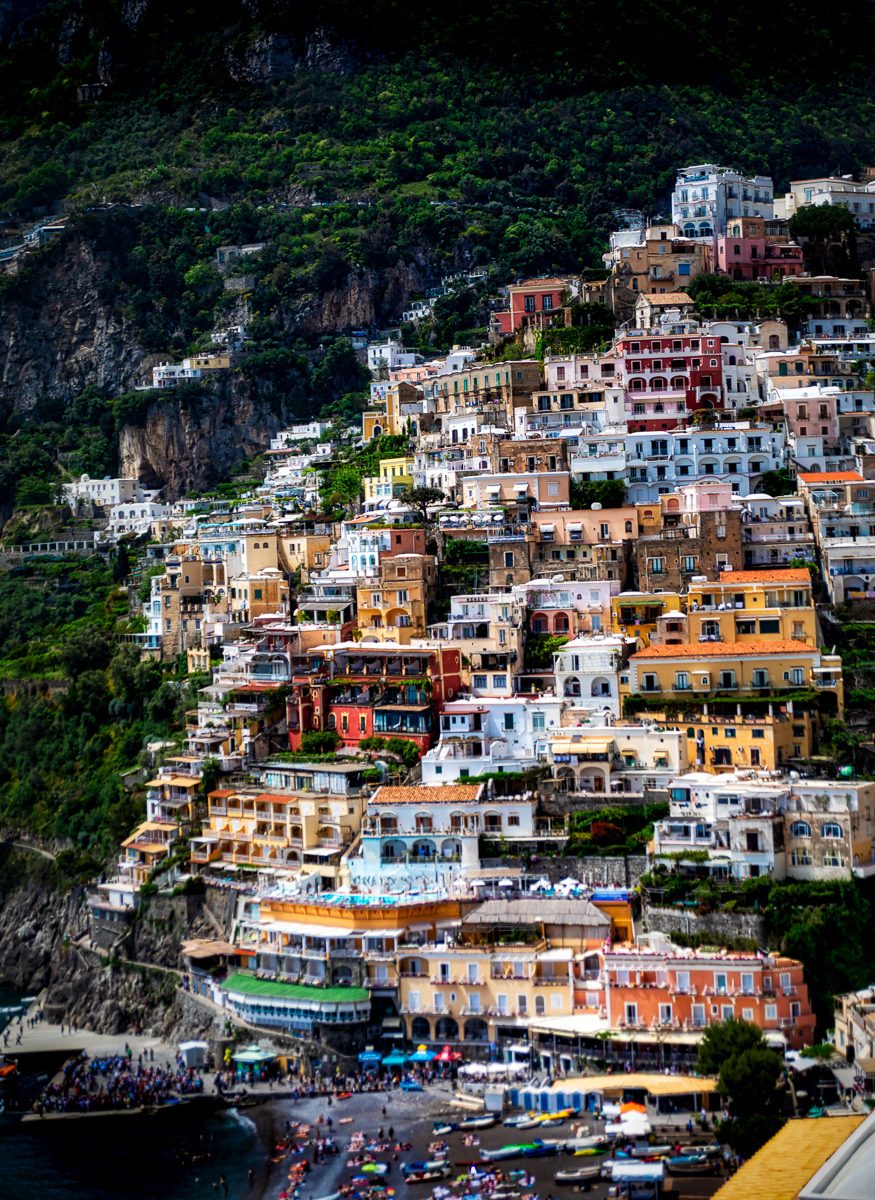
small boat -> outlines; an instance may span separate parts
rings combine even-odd
[[[543,1128],[557,1126],[563,1124],[566,1118],[559,1114],[550,1114],[547,1116],[540,1118],[538,1122],[539,1126]]]
[[[698,1155],[694,1156],[667,1157],[666,1164],[670,1173],[682,1175],[705,1174],[719,1172],[719,1162],[705,1156]]]
[[[591,1154],[600,1151],[610,1145],[611,1139],[603,1135],[592,1135],[584,1137],[570,1139],[566,1140],[566,1151],[578,1156]]]
[[[411,1183],[428,1182],[444,1178],[449,1174],[449,1167],[442,1164],[438,1164],[421,1170],[412,1170],[404,1172],[404,1181],[409,1184]]]
[[[705,1156],[711,1158],[722,1158],[723,1154],[723,1147],[716,1143],[712,1143],[702,1146],[688,1147],[688,1156],[698,1157]]]
[[[400,1085],[401,1090],[408,1092],[416,1091],[420,1093],[423,1089],[421,1084],[417,1081],[403,1081]]]
[[[666,1158],[672,1156],[674,1151],[674,1147],[667,1145],[654,1145],[640,1144],[633,1147],[631,1151],[631,1158],[644,1159]]]
[[[550,1140],[535,1140],[533,1144],[525,1149],[525,1157],[542,1157],[555,1154],[563,1150],[565,1145],[564,1141]]]
[[[447,1134],[456,1131],[460,1128],[458,1124],[454,1122],[452,1123],[444,1121],[435,1121],[433,1125],[433,1134]]]
[[[529,1151],[534,1149],[534,1144],[528,1143],[526,1144],[512,1144],[501,1146],[491,1150],[485,1149],[481,1151],[481,1158],[489,1162],[518,1157],[526,1156]]]
[[[541,1123],[540,1118],[535,1115],[527,1113],[522,1115],[514,1116],[504,1120],[503,1125],[507,1127],[522,1129],[538,1127]]]
[[[567,1108],[554,1113],[544,1114],[540,1117],[542,1124],[556,1122],[575,1117],[579,1114],[579,1109]]]
[[[597,1164],[574,1170],[569,1170],[556,1172],[554,1179],[557,1184],[570,1184],[594,1180],[600,1178],[602,1168],[600,1164]]]
[[[352,1097],[352,1092],[342,1092],[335,1097],[338,1101],[347,1099]]]
[[[494,1116],[481,1116],[473,1117],[464,1118],[458,1125],[458,1129],[482,1129],[489,1128],[497,1123],[498,1118]]]

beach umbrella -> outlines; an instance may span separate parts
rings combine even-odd
[[[409,1056],[408,1061],[413,1062],[429,1062],[436,1058],[436,1053],[429,1051],[424,1045],[417,1048],[415,1052]]]
[[[627,1102],[620,1107],[620,1114],[631,1113],[636,1113],[646,1115],[646,1107],[638,1103],[632,1102]]]
[[[397,1050],[393,1050],[389,1055],[385,1056],[382,1060],[383,1065],[396,1066],[402,1066],[407,1060],[407,1055]]]
[[[514,887],[514,881],[510,879],[502,879],[498,881],[497,886],[503,888]]]

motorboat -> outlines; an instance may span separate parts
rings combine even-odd
[[[540,1118],[538,1123],[541,1128],[545,1128],[560,1125],[564,1123],[566,1119],[562,1114],[550,1114]]]
[[[518,1157],[525,1157],[530,1150],[534,1149],[534,1143],[528,1143],[524,1144],[510,1144],[498,1147],[494,1149],[485,1149],[481,1150],[481,1158],[485,1161],[490,1162]]]
[[[557,1171],[554,1177],[556,1184],[572,1184],[600,1179],[602,1167],[600,1163],[573,1170]]]
[[[433,1125],[433,1134],[437,1135],[450,1133],[456,1131],[460,1128],[459,1124],[454,1122],[440,1121],[435,1121]]]
[[[610,1144],[611,1139],[603,1135],[589,1135],[589,1136],[567,1139],[566,1142],[566,1152],[573,1153],[576,1155],[581,1155],[590,1154],[602,1148],[606,1147]]]
[[[458,1128],[464,1130],[489,1128],[497,1123],[498,1118],[494,1116],[474,1116],[462,1119],[458,1124]]]
[[[533,1144],[526,1149],[525,1154],[526,1157],[542,1157],[555,1154],[563,1150],[566,1142],[557,1140],[544,1140],[536,1139]]]
[[[411,1172],[419,1172],[425,1170],[439,1169],[443,1170],[448,1168],[448,1164],[442,1161],[434,1159],[424,1161],[402,1164],[401,1168],[402,1174],[406,1175]]]
[[[639,1144],[634,1146],[631,1151],[631,1157],[638,1159],[645,1159],[666,1158],[672,1156],[674,1152],[674,1147],[669,1145],[657,1145]]]
[[[692,1175],[718,1173],[720,1169],[719,1162],[705,1155],[697,1155],[693,1156],[667,1157],[666,1163],[669,1173],[680,1175]]]
[[[525,1129],[538,1127],[541,1123],[540,1117],[529,1113],[507,1118],[502,1124],[506,1127]]]

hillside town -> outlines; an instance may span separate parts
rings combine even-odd
[[[601,1068],[693,1076],[706,1033],[733,1020],[754,1024],[786,1063],[824,1041],[833,1047],[833,1103],[856,1112],[875,1081],[873,990],[838,995],[827,1027],[811,993],[812,965],[769,943],[759,908],[772,885],[816,886],[875,878],[875,782],[828,752],[849,721],[838,621],[867,616],[875,599],[875,343],[872,280],[819,273],[815,246],[790,234],[790,219],[807,206],[844,206],[862,236],[875,227],[875,183],[836,178],[795,181],[781,197],[770,179],[707,163],[678,170],[669,218],[654,224],[630,209],[611,238],[602,273],[520,279],[494,291],[486,340],[429,358],[396,328],[353,332],[351,342],[372,375],[367,406],[357,421],[319,416],[280,430],[234,490],[176,496],[153,479],[78,477],[64,486],[68,531],[3,547],[11,566],[71,552],[127,561],[125,643],[198,684],[180,736],[147,745],[124,787],[146,800],[144,817],[119,844],[116,868],[89,885],[87,946],[110,959],[129,959],[141,908],[156,896],[224,888],[229,905],[210,935],[182,943],[186,991],[256,1031],[294,1039],[297,1064],[428,1061],[504,1066],[520,1107],[566,1108],[551,1081]],[[140,387],[162,390],[236,369],[250,340],[244,299],[205,352],[151,366]],[[763,316],[715,317],[685,289],[702,275],[763,288]],[[408,302],[402,324],[414,327],[430,314],[435,296]],[[446,281],[443,290],[489,285],[485,267]],[[776,312],[765,297],[790,284],[800,301]],[[263,246],[222,246],[219,269]]]

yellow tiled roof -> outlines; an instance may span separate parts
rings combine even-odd
[[[833,1118],[806,1119],[790,1121],[755,1155],[714,1194],[720,1200],[795,1200],[798,1193],[864,1120],[863,1115]]]

